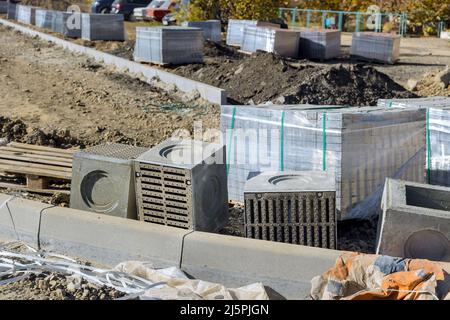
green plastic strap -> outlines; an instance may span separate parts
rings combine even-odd
[[[393,101],[390,101],[388,108],[391,108],[393,104]]]
[[[283,110],[281,120],[281,125],[280,144],[280,171],[284,171],[285,170],[284,165],[284,129],[285,117],[285,113]]]
[[[226,162],[227,164],[226,166],[227,176],[229,175],[230,167],[231,149],[233,135],[233,131],[235,127],[235,123],[236,107],[234,107],[232,113],[231,125],[230,132],[228,140],[228,153]]]
[[[323,152],[322,162],[323,166],[322,167],[323,171],[326,171],[326,154],[327,148],[326,129],[326,122],[327,120],[326,116],[326,112],[323,113],[322,126],[323,126],[322,131],[322,154]]]
[[[431,182],[431,147],[430,128],[430,118],[429,109],[427,109],[426,116],[426,139],[427,159],[427,180],[430,185]]]

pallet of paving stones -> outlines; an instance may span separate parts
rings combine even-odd
[[[229,198],[236,201],[243,201],[243,191],[246,180],[259,172],[291,170],[297,171],[324,170],[334,173],[337,187],[336,204],[340,219],[366,218],[377,212],[384,182],[387,177],[400,177],[410,181],[425,182],[425,112],[421,110],[406,110],[398,108],[378,108],[374,107],[346,108],[335,106],[265,106],[221,106],[221,129],[227,150]]]
[[[82,39],[90,41],[100,40],[119,41],[125,41],[125,35],[124,16],[120,14],[97,14],[83,13],[81,16],[82,32],[81,30]]]
[[[203,30],[203,35],[205,39],[213,42],[220,43],[221,41],[221,21],[219,20],[208,20],[206,21],[199,21],[183,22],[182,25],[184,27],[190,27],[199,28]]]
[[[377,62],[390,64],[394,64],[398,61],[400,54],[400,42],[401,38],[399,35],[388,33],[364,32],[357,32],[352,34],[351,56],[356,58],[356,59],[373,62]]]
[[[21,190],[45,194],[62,193],[70,193],[70,183],[72,176],[72,162],[74,150],[67,150],[12,142],[5,146],[0,147],[0,187],[17,190]]]
[[[326,60],[334,58],[340,56],[341,48],[341,33],[339,30],[323,29],[300,29],[300,57],[304,58],[322,60]]]

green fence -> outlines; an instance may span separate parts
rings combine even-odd
[[[347,32],[371,31],[378,32],[389,32],[394,31],[403,36],[407,33],[407,13],[379,13],[357,12],[322,10],[290,8],[279,8],[280,18],[284,19],[290,26],[297,27],[317,27],[322,28],[335,29]]]

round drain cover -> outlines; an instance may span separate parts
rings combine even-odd
[[[425,259],[436,261],[447,261],[450,257],[450,243],[448,239],[441,233],[435,230],[422,230],[414,233],[409,237],[405,244],[404,248],[406,257],[410,258]]]
[[[185,144],[177,144],[171,145],[161,149],[159,153],[161,157],[168,159],[172,162],[178,164],[184,164],[188,165],[197,163],[203,160],[203,148],[197,146],[193,146],[190,142]]]
[[[88,207],[97,212],[102,213],[112,212],[118,205],[118,196],[117,187],[109,176],[107,172],[99,170],[89,172],[83,179],[80,188],[81,195],[84,202]]]

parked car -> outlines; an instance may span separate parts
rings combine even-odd
[[[178,8],[178,1],[174,0],[153,0],[147,7],[143,8],[138,8],[134,10],[134,16],[137,20],[156,21],[161,22],[164,17],[168,14],[172,13],[176,9]]]
[[[112,5],[112,8],[111,13],[116,14],[122,14],[124,15],[126,20],[132,20],[133,18],[133,13],[134,9],[148,6],[152,0],[115,0]]]
[[[167,26],[176,25],[177,21],[176,16],[174,13],[170,13],[165,16],[164,17],[162,20],[163,25]]]
[[[111,12],[113,2],[115,1],[113,0],[97,0],[92,3],[91,10],[92,13],[99,13],[106,14]]]

